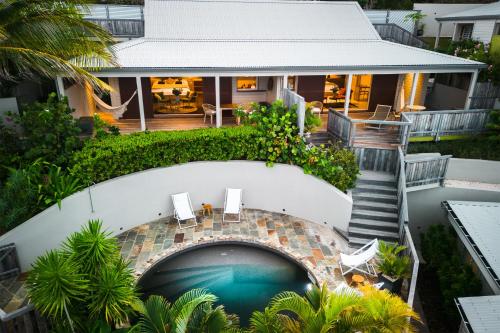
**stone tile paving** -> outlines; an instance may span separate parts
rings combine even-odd
[[[221,211],[216,209],[213,216],[208,217],[198,216],[198,225],[192,228],[180,229],[176,220],[172,217],[163,218],[153,222],[141,225],[117,236],[120,244],[122,256],[130,261],[136,277],[140,277],[144,272],[160,260],[180,250],[201,244],[219,241],[243,241],[263,245],[279,251],[302,263],[316,279],[319,284],[326,282],[332,289],[344,280],[338,268],[339,253],[348,251],[347,243],[337,234],[325,226],[320,225],[287,215],[259,210],[247,209],[243,210],[241,222],[237,223],[231,222],[222,223]]]
[[[348,251],[347,243],[337,234],[325,226],[320,225],[287,215],[259,210],[243,209],[241,222],[222,223],[221,211],[216,209],[212,217],[199,217],[197,226],[193,228],[180,229],[176,220],[172,217],[164,218],[153,222],[140,225],[117,236],[120,246],[122,256],[129,260],[137,278],[158,261],[180,250],[200,244],[226,240],[236,240],[259,244],[281,252],[291,257],[305,266],[321,285],[325,280],[331,289],[344,280],[338,268],[339,253]],[[25,274],[18,277],[0,281],[0,309],[7,313],[11,312],[27,304],[26,290],[24,286]]]

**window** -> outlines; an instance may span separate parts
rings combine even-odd
[[[459,38],[460,40],[464,40],[471,39],[472,37],[472,33],[474,25],[475,24],[462,24],[459,28],[460,34]]]
[[[238,91],[254,91],[258,90],[258,82],[257,77],[238,77],[236,86]]]

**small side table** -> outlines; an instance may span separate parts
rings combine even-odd
[[[351,284],[354,283],[356,283],[356,286],[358,286],[364,282],[365,280],[365,279],[362,275],[354,274],[353,273],[351,280]]]
[[[423,111],[426,110],[426,107],[421,105],[407,105],[406,108],[411,112],[419,111]]]

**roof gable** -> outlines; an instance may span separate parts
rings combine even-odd
[[[294,1],[254,0],[146,0],[144,9],[145,23],[145,37],[175,40],[379,40],[380,38],[357,2]]]

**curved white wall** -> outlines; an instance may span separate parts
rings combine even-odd
[[[196,162],[164,168],[153,169],[124,176],[100,183],[90,188],[94,210],[92,213],[88,188],[63,200],[61,210],[56,206],[51,207],[4,235],[0,237],[0,244],[15,243],[23,272],[28,270],[33,261],[47,250],[57,248],[69,234],[78,230],[88,219],[102,219],[106,229],[116,234],[141,224],[174,214],[170,198],[171,193],[189,192],[195,210],[199,209],[202,202],[212,204],[216,207],[223,207],[225,187],[243,188],[244,207],[260,209],[277,212],[283,212],[287,214],[347,231],[353,202],[350,197],[321,179],[305,174],[301,168],[288,165],[276,165],[272,168],[266,167],[264,162],[238,161],[226,162]]]

